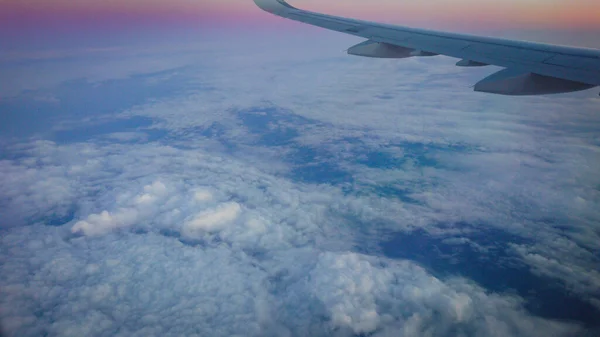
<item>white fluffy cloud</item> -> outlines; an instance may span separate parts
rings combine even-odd
[[[531,317],[525,313],[518,298],[509,296],[500,296],[487,293],[475,285],[460,279],[453,279],[443,282],[427,273],[424,269],[408,261],[392,261],[351,253],[340,254],[332,253],[324,253],[320,257],[315,269],[310,274],[311,282],[310,287],[315,293],[316,297],[324,303],[331,317],[329,323],[333,328],[347,329],[356,334],[372,334],[376,336],[428,336],[465,335],[511,336],[516,335],[536,335],[559,336],[573,334],[578,331],[577,327]]]
[[[442,336],[454,331],[470,335],[527,336],[569,336],[580,329],[577,325],[555,322],[531,316],[524,310],[522,301],[512,295],[491,294],[463,279],[440,280],[410,261],[400,261],[350,252],[357,236],[356,228],[344,225],[343,214],[351,214],[365,221],[376,218],[393,204],[376,196],[347,196],[336,186],[299,184],[251,168],[235,159],[192,150],[179,150],[154,144],[98,147],[78,144],[61,146],[45,143],[53,157],[61,158],[62,171],[69,172],[96,157],[97,170],[76,170],[79,179],[87,181],[69,202],[80,206],[75,220],[63,227],[47,227],[42,224],[9,229],[1,240],[2,323],[10,335],[142,335],[146,336],[193,335],[331,335],[351,336],[358,334],[417,336]],[[119,174],[110,178],[105,173],[109,168]],[[164,236],[164,230],[180,234]],[[187,246],[185,239],[195,239]]]
[[[235,221],[239,217],[242,210],[238,203],[233,202],[231,203],[224,204],[215,209],[203,212],[194,216],[188,221],[184,223],[182,230],[183,235],[187,237],[197,237],[201,232],[215,233],[225,228],[229,224]]]
[[[131,200],[125,202],[129,204],[128,207],[121,207],[114,211],[103,210],[100,214],[91,214],[84,220],[79,221],[74,224],[70,230],[74,233],[80,233],[91,236],[105,234],[113,230],[121,228],[129,227],[138,223],[146,220],[155,214],[160,202],[167,196],[167,188],[161,181],[156,181],[150,185],[144,186],[143,191]]]
[[[500,336],[570,336],[580,330],[577,326],[532,317],[523,310],[519,298],[490,294],[462,279],[442,281],[430,275],[422,268],[408,261],[394,261],[348,252],[318,252],[308,259],[304,250],[290,249],[259,259],[216,243],[200,249],[156,234],[127,234],[117,239],[110,234],[90,241],[84,237],[67,239],[53,228],[38,226],[15,229],[1,239],[3,252],[11,251],[13,256],[1,255],[3,324],[11,335],[34,336],[41,334],[67,336],[87,335],[102,336],[250,335],[326,336],[333,333],[344,336],[366,333],[376,336],[443,336],[449,333]],[[282,270],[288,270],[288,277],[278,278]],[[281,264],[284,261],[295,261],[296,265]],[[295,269],[301,264],[303,272]]]

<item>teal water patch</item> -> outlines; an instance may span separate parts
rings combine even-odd
[[[396,186],[388,185],[379,185],[381,186],[365,187],[364,189],[370,193],[386,198],[390,198],[399,200],[404,203],[413,204],[417,204],[422,205],[422,202],[412,197],[413,191],[409,188],[404,188]]]
[[[406,158],[402,157],[395,156],[392,154],[382,151],[372,151],[366,150],[369,152],[363,153],[356,153],[357,156],[362,156],[357,161],[357,163],[373,168],[384,169],[396,168],[400,167],[406,163]]]
[[[190,131],[193,135],[195,133],[205,137],[217,140],[221,144],[223,148],[222,150],[230,154],[238,149],[238,145],[230,139],[229,134],[230,129],[226,126],[218,122],[212,122],[211,125],[205,128],[194,128]]]
[[[320,124],[319,122],[293,114],[291,111],[275,107],[255,107],[247,109],[241,110],[237,112],[237,116],[250,133],[260,136],[257,145],[268,146],[281,146],[290,145],[296,137],[300,135],[299,129],[308,125],[316,125]]]
[[[327,184],[336,185],[346,183],[351,183],[354,179],[352,175],[348,172],[331,163],[323,162],[315,164],[299,166],[293,169],[292,172],[291,177],[296,180],[309,183],[322,184]]]
[[[76,212],[74,208],[73,208],[61,214],[62,213],[57,213],[51,214],[42,219],[41,220],[42,223],[48,226],[61,226],[70,222],[74,219],[75,219],[75,214]]]
[[[445,154],[462,154],[477,151],[477,149],[468,146],[464,144],[437,144],[413,142],[403,142],[399,143],[393,144],[387,146],[390,150],[399,149],[403,154],[401,158],[392,163],[402,165],[410,162],[416,167],[426,167],[447,168],[442,161],[440,161],[439,156]]]
[[[78,120],[94,119],[100,116],[115,115],[124,111],[134,106],[144,104],[151,100],[157,100],[172,97],[189,87],[188,78],[183,75],[180,69],[141,75],[134,75],[125,79],[111,80],[96,83],[92,83],[83,79],[66,82],[49,91],[30,91],[13,98],[5,99],[0,102],[0,138],[21,138],[39,134],[45,135],[53,126],[65,121],[74,122]]]
[[[354,179],[351,173],[341,167],[339,162],[331,159],[331,154],[326,150],[322,148],[303,146],[293,147],[293,150],[287,155],[286,160],[294,165],[290,173],[290,178],[299,181],[307,183],[324,184],[331,184],[333,185],[351,183]]]
[[[71,129],[54,132],[50,139],[58,143],[67,143],[84,142],[98,137],[117,133],[134,132],[138,132],[141,136],[140,140],[146,142],[151,141],[155,141],[164,137],[167,135],[167,131],[159,129],[148,129],[154,123],[150,118],[138,116],[124,119],[114,119],[101,123],[93,124]],[[136,138],[130,139],[124,138],[122,142],[134,142]],[[119,139],[111,139],[112,142],[119,142]]]
[[[445,227],[459,230],[464,229],[464,233],[457,237],[432,235],[420,229],[407,233],[399,233],[392,235],[390,239],[381,243],[382,252],[387,257],[397,259],[408,259],[418,263],[440,278],[459,276],[465,277],[494,292],[515,292],[526,300],[526,308],[535,314],[547,318],[580,322],[590,328],[600,328],[600,324],[597,319],[600,315],[600,311],[588,302],[564,288],[558,281],[532,273],[530,269],[507,249],[510,243],[519,244],[531,243],[531,241],[498,229],[477,227],[466,223],[455,223]]]

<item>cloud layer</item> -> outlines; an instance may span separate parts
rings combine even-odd
[[[306,41],[294,40],[277,49],[265,49],[262,41],[241,53],[188,48],[184,58],[148,53],[103,78],[92,74],[76,86],[97,92],[117,92],[113,98],[123,100],[118,109],[80,115],[65,112],[49,129],[31,138],[2,138],[0,210],[2,231],[0,250],[0,320],[8,336],[173,336],[178,335],[377,336],[570,336],[591,331],[589,319],[537,313],[530,303],[540,300],[527,289],[477,284],[461,266],[491,260],[510,278],[511,273],[533,274],[593,313],[600,307],[600,276],[598,272],[600,182],[595,170],[600,164],[597,103],[588,93],[516,100],[474,94],[467,86],[493,69],[459,70],[448,59],[385,61],[340,57],[337,52],[350,40],[314,40],[314,49],[305,50]],[[49,76],[47,87],[32,86],[32,92],[14,91],[16,105],[41,93],[61,99],[39,103],[64,111],[77,92],[60,77]],[[417,233],[433,243],[422,250],[393,246],[396,255],[386,252],[386,243]],[[152,94],[140,103],[123,98],[150,89],[170,94]],[[160,72],[150,72],[136,66],[164,60]],[[427,256],[446,262],[444,270],[426,264]],[[473,260],[464,260],[466,250],[478,252]],[[99,104],[109,96],[89,98]]]

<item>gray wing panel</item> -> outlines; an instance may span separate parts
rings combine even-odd
[[[324,28],[394,45],[504,67],[521,70],[552,77],[594,85],[600,85],[600,50],[583,48],[578,48],[476,36],[432,31],[344,18],[301,10],[291,6],[282,0],[254,0],[257,5],[264,10],[283,17]]]

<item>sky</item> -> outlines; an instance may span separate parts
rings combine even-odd
[[[528,0],[524,1],[510,0],[489,0],[485,1],[465,0],[393,1],[389,0],[367,1],[352,0],[346,1],[326,1],[304,0],[291,2],[295,5],[311,10],[365,19],[438,28],[451,27],[472,30],[511,29],[517,28],[538,29],[569,29],[590,30],[600,28],[600,3],[593,0]],[[99,1],[85,0],[79,1],[57,0],[1,0],[0,11],[4,29],[10,29],[13,34],[20,34],[23,30],[56,29],[98,29],[114,27],[121,29],[132,29],[139,26],[158,25],[165,27],[184,24],[192,26],[246,24],[278,26],[280,22],[267,18],[256,8],[251,0],[181,0],[167,1],[149,0]]]

